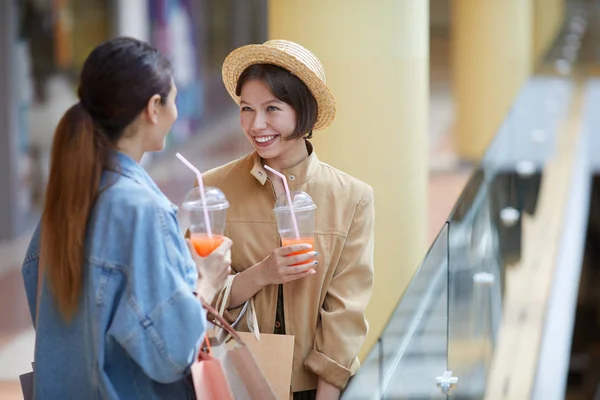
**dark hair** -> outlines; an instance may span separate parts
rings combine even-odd
[[[127,127],[137,118],[147,105],[151,97],[157,94],[161,96],[161,103],[165,104],[172,87],[172,68],[170,63],[159,51],[148,44],[131,38],[117,38],[99,45],[87,57],[80,75],[78,93],[79,101],[64,114],[55,131],[51,154],[51,163],[41,227],[41,248],[40,261],[47,270],[48,279],[59,309],[65,319],[69,320],[76,311],[83,282],[83,268],[85,249],[85,237],[88,218],[99,191],[100,181],[103,169],[109,167],[111,152]]]
[[[304,137],[308,139],[312,138],[312,131],[317,119],[318,111],[318,105],[316,100],[306,85],[297,77],[285,69],[275,65],[269,64],[255,64],[245,69],[239,77],[236,87],[236,95],[240,96],[244,84],[249,81],[258,80],[265,84],[276,98],[291,106],[295,111],[297,116],[296,127],[292,135],[286,139],[293,140]]]

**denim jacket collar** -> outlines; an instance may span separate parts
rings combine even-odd
[[[177,213],[178,207],[169,200],[159,188],[143,167],[129,156],[121,152],[116,151],[112,153],[113,161],[113,171],[121,175],[129,178],[148,188],[162,200],[168,204]]]

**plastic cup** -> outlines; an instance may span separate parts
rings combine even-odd
[[[197,253],[202,257],[206,257],[214,250],[221,245],[224,239],[224,233],[226,222],[226,213],[229,203],[224,194],[220,189],[213,187],[205,187],[206,205],[212,235],[209,235],[208,225],[205,216],[203,204],[201,196],[200,188],[194,187],[187,194],[182,205],[182,210],[186,215],[188,226],[190,233],[190,239],[194,246]]]
[[[298,237],[296,234],[293,223],[290,206],[286,195],[282,195],[277,199],[274,210],[279,234],[282,242],[282,246],[287,246],[297,244],[308,244],[312,247],[310,249],[290,254],[290,256],[304,254],[313,251],[314,245],[315,209],[317,208],[312,199],[307,193],[300,191],[292,191],[291,197],[298,228]],[[293,265],[300,265],[312,262],[314,260],[309,260]]]

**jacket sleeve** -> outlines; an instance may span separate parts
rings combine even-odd
[[[374,274],[374,197],[372,188],[368,187],[367,191],[357,205],[351,225],[338,263],[325,297],[323,306],[320,312],[320,320],[313,349],[303,363],[318,376],[328,382],[343,389],[351,376],[355,373],[359,365],[357,357],[368,331],[368,324],[365,317],[365,310],[370,299],[372,291]]]
[[[194,295],[184,272],[193,262],[187,249],[182,247],[174,217],[161,208],[144,206],[135,210],[132,220],[122,221],[133,225],[133,231],[130,238],[123,238],[129,246],[130,260],[126,273],[127,277],[125,291],[119,302],[108,332],[128,353],[150,378],[160,383],[170,383],[182,379],[195,359],[206,330],[206,316],[200,302]],[[113,228],[116,234],[121,229],[127,229],[115,221]]]

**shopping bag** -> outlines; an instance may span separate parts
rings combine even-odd
[[[34,371],[20,375],[19,377],[22,390],[23,398],[25,400],[33,400],[34,396],[34,392],[33,388],[34,382]],[[34,364],[32,361],[32,370],[34,370]]]
[[[198,354],[198,358],[191,368],[191,372],[194,389],[197,399],[206,400],[234,400],[234,398],[220,360],[212,356],[209,340],[205,339],[205,343],[206,347],[201,348]]]
[[[231,326],[235,327],[245,316],[247,326],[250,332],[237,332],[248,348],[279,400],[289,400],[291,389],[291,380],[295,338],[291,335],[284,335],[260,333],[253,298],[245,303],[241,312]],[[227,280],[225,287],[217,301],[219,308],[219,315],[223,317],[226,300],[229,296],[233,280],[233,276]],[[223,338],[228,332],[216,330],[215,337]]]
[[[295,337],[290,335],[267,334],[261,333],[258,340],[254,333],[242,332],[237,332],[244,342],[260,367],[266,379],[272,387],[278,399],[283,400],[288,400],[291,388],[291,379]]]
[[[210,305],[203,301],[203,305],[207,312],[215,318],[215,324],[219,329],[224,330],[227,334],[223,340],[219,341],[215,338],[213,342],[209,341],[216,357],[219,359],[230,390],[236,400],[277,400],[278,398],[269,382],[266,378],[261,368],[241,337],[221,315]]]

